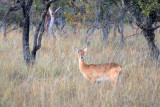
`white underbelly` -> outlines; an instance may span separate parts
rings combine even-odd
[[[98,78],[96,79],[97,83],[99,81],[105,81],[109,80],[108,77],[100,77],[102,78]]]

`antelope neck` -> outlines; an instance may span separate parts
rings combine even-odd
[[[84,59],[79,58],[79,64],[84,64]]]
[[[84,63],[84,59],[79,59],[79,67],[81,70],[87,65]]]

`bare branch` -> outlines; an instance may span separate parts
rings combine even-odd
[[[92,31],[91,36],[88,42],[87,41],[85,47],[91,46],[90,45],[93,38],[93,33],[94,35],[95,28],[93,28]]]
[[[14,26],[13,28],[6,32],[8,33],[12,31],[16,30],[20,28],[19,26]]]
[[[101,1],[101,5],[107,5],[111,4],[111,2],[107,2]]]
[[[130,37],[134,36],[138,36],[137,35],[142,33],[142,30],[141,32],[131,35],[125,37],[124,40],[125,40]]]
[[[155,26],[157,27],[153,28],[153,31],[159,28],[160,26]]]
[[[41,42],[42,38],[45,28],[44,26],[45,22],[43,22],[41,27],[41,31],[38,39],[38,44],[37,49],[38,51],[41,47]]]
[[[14,6],[12,6],[10,7],[5,14],[2,20],[2,24],[0,26],[0,33],[1,31],[2,26],[6,23],[7,17],[9,16],[10,12],[20,10],[21,8],[22,7],[18,4]]]
[[[59,8],[55,10],[54,15],[60,8],[59,6]]]
[[[86,33],[86,35],[85,42],[87,43],[88,32],[90,31],[91,27],[89,28],[88,29]]]

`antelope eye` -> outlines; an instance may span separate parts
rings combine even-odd
[[[80,53],[78,50],[78,55]]]
[[[85,51],[83,51],[83,54],[85,54]]]

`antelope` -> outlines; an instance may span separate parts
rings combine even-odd
[[[85,64],[84,60],[84,56],[87,51],[87,47],[82,50],[81,50],[77,48],[76,49],[77,54],[79,61],[79,68],[81,73],[83,74],[84,78],[88,79],[92,84],[96,81],[105,81],[109,80],[112,86],[113,85],[114,85],[117,80],[119,76],[122,72],[122,66],[121,66],[116,63],[112,63],[98,64]]]

